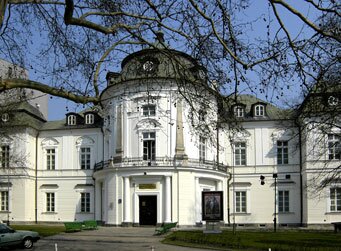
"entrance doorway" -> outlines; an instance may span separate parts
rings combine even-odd
[[[140,194],[139,199],[139,224],[142,225],[153,225],[155,226],[157,222],[157,196],[147,195],[149,196],[141,196]]]

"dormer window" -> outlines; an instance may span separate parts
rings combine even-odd
[[[156,114],[156,106],[154,105],[145,105],[141,108],[143,108],[143,116],[155,116]]]
[[[94,124],[94,114],[86,114],[85,119],[85,124]]]
[[[234,113],[235,117],[241,118],[244,117],[244,107],[240,106],[235,106],[234,109]]]
[[[256,105],[254,109],[255,109],[255,113],[254,113],[256,117],[260,117],[265,116],[265,109],[264,105],[258,104],[260,105]]]
[[[76,116],[74,115],[69,115],[68,118],[67,122],[68,120],[68,125],[76,125]]]
[[[8,122],[9,120],[9,114],[8,113],[4,113],[3,115],[2,113],[1,120],[4,122]]]

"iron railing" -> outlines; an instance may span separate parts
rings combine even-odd
[[[191,159],[181,160],[173,158],[165,157],[156,157],[155,160],[145,160],[141,157],[142,158],[123,158],[119,160],[111,159],[103,161],[96,163],[94,167],[94,171],[111,168],[144,167],[180,167],[178,166],[187,167],[200,168],[213,170],[217,170],[223,172],[227,172],[227,166],[217,162],[213,161],[205,160]]]

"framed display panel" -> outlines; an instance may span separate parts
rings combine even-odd
[[[202,220],[205,221],[222,221],[223,219],[223,192],[221,191],[203,191],[202,194]]]

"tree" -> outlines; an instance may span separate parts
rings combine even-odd
[[[101,91],[105,86],[104,76],[108,69],[116,70],[122,58],[134,51],[148,47],[163,51],[167,57],[172,57],[171,48],[189,53],[205,70],[206,82],[199,82],[202,88],[196,88],[197,93],[184,89],[185,85],[179,82],[183,97],[190,101],[201,95],[203,88],[217,98],[220,109],[229,108],[234,103],[241,92],[252,93],[281,105],[292,102],[284,99],[293,94],[303,94],[297,103],[290,106],[296,108],[314,89],[314,85],[327,77],[330,67],[336,67],[335,71],[339,71],[340,31],[341,16],[339,2],[334,0],[308,0],[291,2],[283,0],[267,0],[254,2],[247,0],[216,0],[212,1],[176,0],[143,0],[139,1],[125,0],[110,1],[106,0],[89,1],[71,0],[60,1],[40,0],[3,0],[0,5],[0,56],[34,71],[35,75],[34,80],[11,78],[3,78],[0,83],[0,92],[16,88],[30,88],[82,104],[99,104]],[[166,40],[159,39],[155,44],[155,36],[159,37],[162,31]],[[186,68],[184,64],[178,72],[186,75]],[[192,105],[193,112],[201,110],[197,106]],[[224,121],[234,126],[235,121]],[[194,84],[198,82],[188,78]]]
[[[339,30],[335,29],[334,23],[340,23],[340,5],[335,1],[317,1],[307,0],[295,9],[295,5],[282,0],[269,0],[262,3],[264,9],[251,18],[239,18],[246,15],[255,8],[249,0],[237,1],[230,0],[202,1],[149,1],[109,1],[105,0],[89,1],[77,1],[7,0],[2,2],[0,7],[1,47],[1,55],[38,72],[36,81],[12,79],[3,79],[0,86],[2,90],[16,88],[31,88],[72,100],[77,103],[98,103],[100,91],[103,87],[101,73],[127,53],[142,46],[153,46],[154,35],[161,29],[165,34],[167,43],[188,52],[207,68],[209,78],[218,81],[217,94],[237,93],[246,88],[264,94],[269,99],[283,95],[284,89],[293,88],[296,84],[288,84],[292,80],[301,85],[301,89],[306,90],[311,87],[310,82],[317,78],[316,72],[324,72],[323,60],[335,60],[338,56],[336,50],[340,45],[341,40]],[[285,21],[293,17],[303,29],[296,31]],[[303,11],[309,7],[315,16],[307,16]],[[320,25],[327,17],[334,22],[329,25]],[[327,50],[324,44],[327,39],[331,45]],[[35,48],[29,43],[38,43],[39,48]]]

